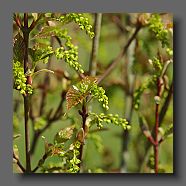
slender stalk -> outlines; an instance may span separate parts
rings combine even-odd
[[[37,166],[32,170],[32,172],[36,172],[44,163],[49,156],[49,151],[47,154],[46,152],[38,162]]]
[[[127,57],[126,62],[123,66],[124,67],[123,74],[123,79],[126,84],[126,89],[123,88],[123,92],[125,97],[125,103],[126,101],[125,107],[125,111],[124,115],[128,122],[130,123],[132,118],[133,110],[133,99],[134,99],[133,95],[135,86],[136,78],[131,69],[132,64],[134,60],[133,59],[134,54],[135,56],[135,52],[137,45],[137,41],[134,40],[132,45],[131,43],[127,53]],[[128,150],[128,146],[130,139],[130,135],[128,130],[124,130],[122,136],[122,160],[120,166],[121,172],[127,172],[127,164]]]
[[[141,29],[141,25],[137,24],[135,31],[126,44],[122,50],[114,60],[110,63],[105,71],[99,79],[98,82],[99,83],[105,79],[112,71],[115,67],[120,61],[122,58],[126,53],[129,47],[132,42],[136,37],[136,36],[140,30]]]
[[[35,151],[36,146],[39,138],[41,135],[42,134],[51,126],[53,122],[57,121],[64,113],[63,112],[63,106],[65,99],[66,91],[62,91],[61,96],[61,100],[56,110],[55,109],[55,114],[54,112],[53,116],[50,117],[51,113],[50,111],[49,114],[46,125],[42,129],[35,131],[31,147],[30,153],[33,154]]]
[[[25,169],[22,165],[15,153],[13,151],[13,157],[16,161],[16,163],[19,167],[22,172],[25,172]]]
[[[126,159],[126,155],[128,151],[129,135],[129,134],[128,130],[124,131],[123,130],[122,139],[123,139],[122,142],[122,153],[123,157],[121,163],[121,171],[126,171],[127,167],[126,162],[127,164]],[[130,124],[132,118],[133,110],[133,93],[135,81],[135,79],[132,83],[132,85],[131,94],[128,95],[126,99],[126,104],[127,106],[125,110],[125,118],[127,118],[127,120]]]
[[[93,40],[92,46],[92,50],[89,69],[89,74],[93,76],[96,76],[97,62],[97,57],[99,45],[100,32],[101,28],[102,14],[103,13],[96,13],[95,16],[94,30],[95,36]]]
[[[154,152],[154,156],[155,154],[154,161],[154,167],[155,173],[158,173],[158,167],[159,153],[158,144],[159,146],[158,136],[159,120],[159,103],[156,103],[155,108],[155,137]],[[160,96],[161,87],[160,80],[158,77],[157,82],[157,96]]]
[[[159,123],[161,126],[161,124],[166,113],[170,103],[172,97],[173,89],[173,81],[170,86],[170,88],[167,96],[163,106],[162,106],[159,116]]]
[[[22,28],[22,26],[19,16],[19,14],[14,14],[14,20],[16,24],[19,28]]]
[[[172,82],[167,96],[163,105],[160,112],[159,113],[159,127],[160,127],[167,111],[170,104],[171,99],[173,91],[173,82]],[[154,143],[152,139],[149,139],[149,141],[147,141],[145,149],[144,161],[143,159],[141,166],[141,171],[142,169],[142,168],[145,163],[145,162],[148,158],[152,143],[153,144],[155,144],[155,140]],[[156,126],[154,126],[153,131],[150,133],[155,134],[156,128]],[[160,144],[161,143],[161,139],[158,143]]]
[[[82,120],[82,127],[85,132],[85,130],[86,120],[88,116],[88,113],[85,101],[84,100],[82,107],[82,111],[79,111],[80,116],[81,114]],[[79,158],[81,161],[78,165],[80,169],[81,172],[82,163],[83,153],[83,151],[84,143],[82,143],[80,147],[80,153]]]
[[[30,146],[29,129],[28,123],[29,115],[29,110],[30,106],[29,99],[30,99],[29,95],[25,95],[24,98],[24,111],[25,129],[25,145],[26,163],[26,172],[31,172],[30,154]],[[24,27],[22,31],[23,31],[23,35],[25,47],[24,54],[24,73],[26,73],[28,69],[28,49],[29,37],[28,20],[28,13],[24,13]]]

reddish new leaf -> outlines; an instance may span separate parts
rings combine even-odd
[[[72,86],[68,91],[66,95],[67,104],[67,108],[68,110],[72,107],[78,105],[76,104],[82,103],[83,99],[87,97],[86,96],[90,93],[91,88],[94,82],[95,84],[97,80],[97,78],[88,76],[87,76],[79,82],[76,86]]]

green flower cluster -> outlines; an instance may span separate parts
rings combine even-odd
[[[47,62],[48,64],[48,60],[49,58],[54,52],[51,46],[43,47],[38,46],[40,45],[36,45],[32,48],[33,49],[29,48],[29,55],[31,56],[34,66],[37,64],[35,63],[41,60],[42,60],[42,62],[46,64]]]
[[[166,51],[169,56],[173,56],[173,50],[171,48],[167,48]]]
[[[68,63],[70,67],[71,67],[77,71],[81,73],[84,73],[84,69],[83,71],[82,66],[79,62],[78,64],[78,54],[77,47],[74,47],[69,50],[65,50],[65,48],[63,47],[59,47],[61,48],[57,48],[55,52],[55,54],[58,60],[59,59],[64,59],[66,63]]]
[[[147,84],[145,83],[143,84],[139,87],[139,88],[135,90],[134,94],[134,98],[133,103],[135,111],[136,110],[138,110],[140,105],[140,100],[141,96],[146,88],[147,88]]]
[[[160,16],[157,14],[152,14],[152,15],[149,20],[149,29],[153,32],[154,32],[155,35],[158,40],[161,41],[162,45],[162,47],[169,46],[168,34],[168,30],[166,29],[165,29]]]
[[[103,109],[104,107],[107,111],[109,109],[108,102],[108,98],[105,94],[105,90],[101,87],[99,87],[95,82],[92,86],[91,91],[92,96],[98,99],[99,102],[102,102]]]
[[[79,158],[78,160],[78,156],[80,155],[79,149],[81,145],[82,144],[78,141],[76,141],[70,145],[69,149],[65,150],[63,149],[65,149],[65,145],[64,143],[60,144],[55,143],[57,144],[52,148],[60,150],[58,151],[55,150],[54,156],[55,155],[59,156],[62,160],[63,163],[61,169],[62,169],[65,171],[63,172],[76,173],[79,171],[79,166],[77,165],[81,162]]]
[[[150,62],[151,66],[152,64],[156,74],[158,75],[159,73],[159,76],[163,68],[163,64],[161,62],[157,57],[153,57],[153,59],[149,59],[149,64]]]
[[[32,94],[33,90],[31,85],[30,84],[26,84],[27,79],[24,73],[24,70],[20,62],[18,61],[14,62],[13,63],[13,73],[14,83],[14,87],[15,89],[20,91],[21,94],[26,95],[28,92],[28,94]]]
[[[62,168],[65,172],[75,173],[79,171],[79,166],[77,165],[81,162],[80,161],[78,158],[79,154],[79,149],[81,145],[81,144],[75,137],[76,129],[74,125],[70,126],[60,130],[56,135],[54,139],[54,146],[60,151],[55,155],[57,155],[61,158],[62,158],[63,165]]]
[[[67,14],[63,16],[60,16],[57,20],[65,24],[73,21],[78,24],[81,30],[85,30],[86,32],[90,37],[91,38],[95,37],[94,36],[94,32],[91,31],[92,27],[92,25],[90,25],[88,18],[84,17],[83,14],[71,13]]]
[[[79,153],[80,155],[79,149],[81,145],[79,141],[75,142],[73,151],[72,152],[72,158],[69,160],[67,162],[68,167],[67,172],[72,173],[77,173],[79,171],[79,167],[78,165],[81,161],[82,160],[78,159]]]
[[[134,94],[133,105],[135,110],[139,110],[140,102],[140,100],[141,96],[146,89],[151,88],[155,88],[156,83],[157,79],[158,76],[156,74],[152,76],[147,79],[146,82],[145,82],[135,90]]]
[[[103,126],[103,124],[101,123],[105,122],[109,124],[110,123],[111,123],[118,126],[122,126],[124,129],[125,130],[132,128],[130,127],[132,126],[128,125],[128,121],[126,119],[122,118],[120,118],[118,114],[112,115],[114,114],[110,114],[106,115],[103,113],[102,113],[98,115],[95,113],[89,113],[89,115],[91,118],[91,122],[92,124],[97,123],[97,126],[100,128],[104,127]]]
[[[82,67],[80,63],[78,63],[78,47],[73,45],[71,41],[72,39],[68,34],[67,36],[67,31],[65,30],[61,32],[58,32],[58,36],[65,39],[66,40],[65,45],[65,47],[61,47],[56,49],[55,54],[58,60],[59,59],[64,59],[66,63],[70,64],[68,65],[70,66],[81,73],[84,73],[84,69],[83,71]],[[65,48],[66,46],[66,50]]]

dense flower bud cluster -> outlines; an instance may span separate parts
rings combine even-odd
[[[103,122],[110,123],[115,124],[113,125],[122,126],[126,131],[126,129],[130,129],[131,127],[132,126],[128,125],[128,121],[126,119],[122,118],[120,118],[118,114],[109,114],[105,115],[104,113],[99,114],[99,115],[95,113],[90,113],[89,115],[91,118],[91,123],[97,123],[97,126],[100,128],[104,127],[103,126]]]
[[[103,109],[104,107],[107,111],[109,109],[108,102],[108,98],[105,94],[105,90],[101,87],[99,87],[95,82],[92,86],[91,91],[92,96],[98,99],[99,102],[102,102]]]
[[[157,57],[153,57],[153,59],[149,59],[149,62],[153,67],[155,71],[155,74],[160,75],[161,72],[163,68],[163,64],[161,62]]]
[[[14,87],[15,89],[20,91],[21,94],[26,95],[28,92],[28,94],[32,94],[33,90],[31,85],[27,84],[26,83],[27,79],[24,73],[24,70],[20,62],[18,61],[17,61],[13,63],[13,73],[14,83]]]
[[[160,16],[157,14],[152,14],[152,15],[149,20],[149,27],[152,32],[154,32],[155,35],[158,40],[162,43],[162,47],[169,46],[168,31],[169,30],[165,29]]]
[[[67,14],[63,16],[60,16],[57,20],[63,23],[68,23],[73,21],[79,25],[80,29],[85,30],[86,32],[90,37],[91,38],[95,37],[94,36],[94,32],[91,31],[92,27],[92,25],[90,25],[88,18],[84,17],[83,14],[71,13]]]

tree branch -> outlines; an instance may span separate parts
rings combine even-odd
[[[84,100],[82,107],[82,111],[79,111],[80,116],[81,114],[82,120],[82,125],[83,131],[87,130],[85,129],[86,125],[86,120],[88,116],[88,112],[85,101]],[[81,143],[80,149],[80,153],[79,157],[80,161],[81,161],[78,165],[80,169],[81,172],[82,163],[83,153],[83,151],[84,143]]]
[[[155,108],[155,131],[154,136],[155,134],[154,139],[155,137],[154,152],[154,167],[155,173],[158,173],[158,166],[159,154],[158,143],[159,145],[158,136],[159,120],[159,103],[156,103]],[[160,80],[158,77],[157,82],[157,95],[159,98],[161,90],[161,86],[162,86],[160,82]]]
[[[52,117],[51,116],[50,118],[51,112],[49,112],[50,114],[48,115],[48,119],[46,124],[45,127],[42,128],[42,129],[35,131],[33,139],[30,153],[33,154],[35,150],[37,142],[38,142],[38,140],[42,133],[43,133],[51,126],[53,122],[57,121],[63,114],[62,110],[63,104],[65,100],[66,91],[62,91],[61,98],[61,100],[55,112]]]
[[[97,62],[97,57],[99,45],[100,32],[101,28],[102,14],[100,13],[96,13],[95,16],[94,30],[95,36],[93,40],[92,46],[92,50],[90,62],[89,65],[90,63],[89,70],[89,74],[92,76],[96,76]]]
[[[25,169],[20,162],[18,158],[13,151],[13,157],[16,161],[17,166],[18,165],[22,172],[23,172],[27,171]]]
[[[30,106],[29,99],[29,95],[27,94],[25,95],[24,96],[24,111],[25,129],[25,145],[26,163],[26,172],[31,172],[30,152],[30,145],[29,128],[28,124],[29,114],[29,110]],[[23,35],[25,47],[24,54],[24,73],[26,73],[28,69],[28,48],[29,38],[28,21],[28,13],[24,13],[24,24]]]
[[[21,23],[19,16],[19,14],[14,14],[14,20],[17,26],[21,29],[23,26]]]
[[[119,63],[122,58],[126,53],[130,45],[135,38],[139,31],[140,31],[141,27],[141,26],[142,25],[138,24],[137,23],[135,31],[128,41],[127,43],[122,50],[114,60],[110,63],[105,71],[102,75],[98,80],[98,84],[99,83],[105,79],[112,71],[117,64]]]

